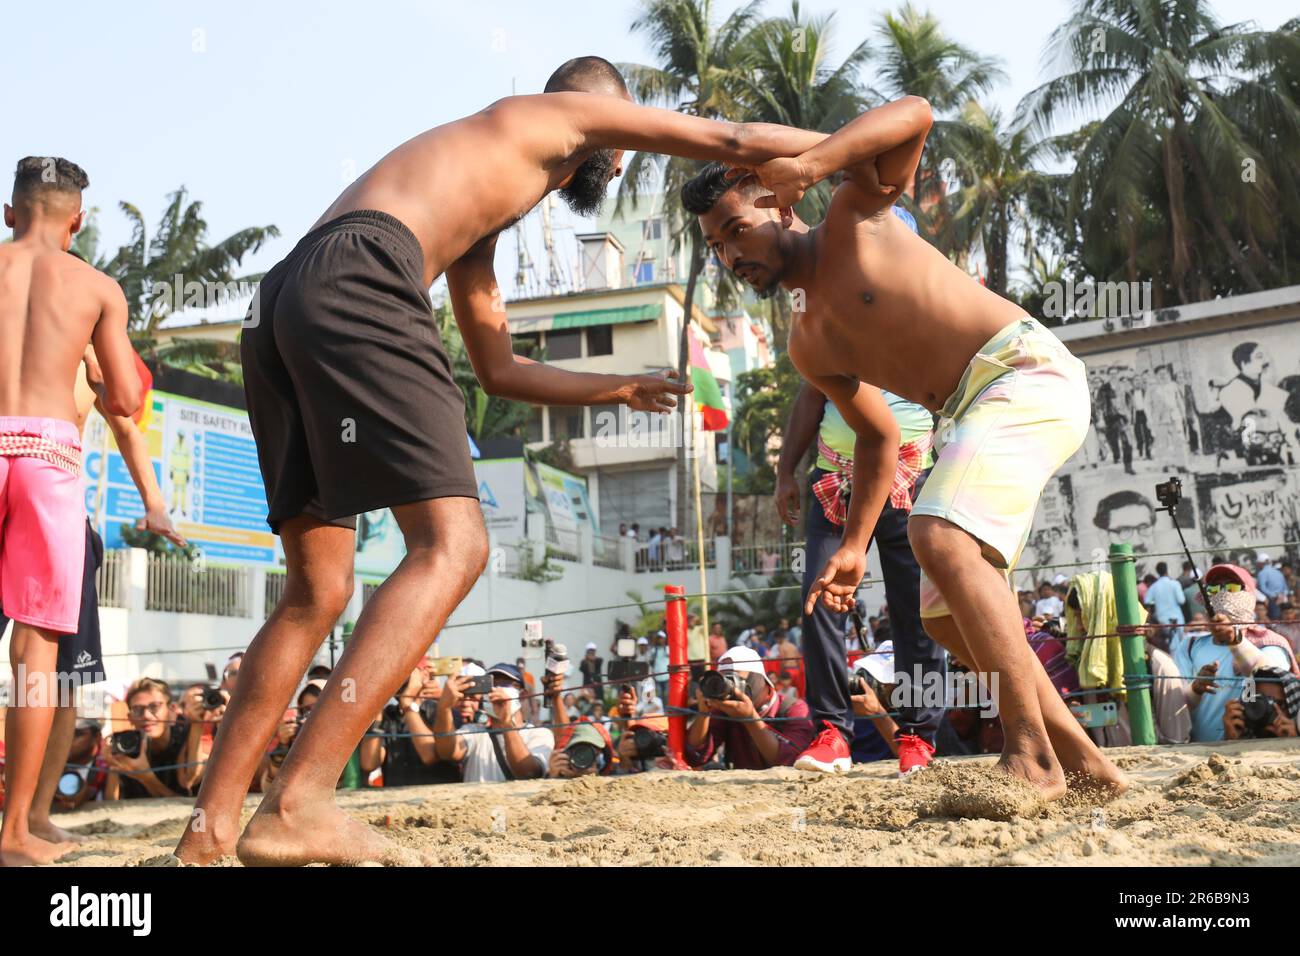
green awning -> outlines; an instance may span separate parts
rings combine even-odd
[[[523,334],[533,332],[650,321],[656,321],[662,316],[663,308],[662,304],[645,304],[634,306],[566,312],[553,315],[520,318],[509,322],[511,334]]]

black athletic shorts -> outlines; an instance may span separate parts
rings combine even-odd
[[[463,399],[434,323],[430,299],[423,285],[423,253],[413,233],[395,217],[378,211],[349,212],[313,230],[263,278],[242,330],[241,353],[247,404],[268,502],[268,524],[278,533],[280,522],[305,513],[332,524],[354,528],[359,513],[427,499],[455,496],[477,498],[477,485],[470,458]]]
[[[59,634],[56,670],[60,680],[75,681],[80,687],[105,680],[102,658],[101,636],[96,585],[96,573],[102,563],[104,549],[102,539],[87,520],[85,553],[78,627],[76,634]],[[10,621],[0,610],[0,637]]]

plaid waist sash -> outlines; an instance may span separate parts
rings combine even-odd
[[[82,464],[81,452],[78,447],[58,442],[51,439],[32,435],[0,434],[0,457],[23,457],[34,458],[46,461],[76,476],[80,476]]]
[[[833,450],[818,436],[818,453],[836,468],[813,484],[813,493],[820,504],[827,519],[836,526],[843,526],[847,519],[848,502],[852,481],[852,459]],[[897,464],[890,488],[889,501],[892,506],[909,513],[912,507],[911,490],[922,471],[925,457],[931,446],[931,433],[926,434],[915,441],[900,446]]]

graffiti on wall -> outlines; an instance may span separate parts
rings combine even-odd
[[[1183,562],[1176,556],[1156,557],[1181,550],[1176,529],[1156,499],[1155,484],[1175,476],[1182,480],[1183,497],[1176,516],[1190,546],[1253,564],[1256,550],[1264,545],[1277,556],[1283,543],[1294,559],[1300,546],[1300,322],[1289,322],[1086,355],[1093,419],[1084,443],[1045,491],[1020,567],[1096,561],[1115,542],[1133,544],[1140,576],[1153,572],[1157,560],[1167,560],[1175,575]],[[1031,579],[1052,578],[1052,568],[1018,574],[1019,587]],[[1202,568],[1210,554],[1195,555]]]

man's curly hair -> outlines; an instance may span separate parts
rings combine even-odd
[[[60,201],[66,204],[80,201],[81,192],[89,186],[88,176],[80,166],[64,158],[49,156],[29,156],[19,160],[16,168],[13,195],[14,203],[23,203]]]
[[[710,162],[694,177],[682,185],[680,193],[682,204],[687,212],[697,215],[707,214],[726,193],[734,189],[740,190],[746,194],[764,192],[763,187],[756,177],[751,174],[730,181],[726,177],[729,167],[719,162]]]

